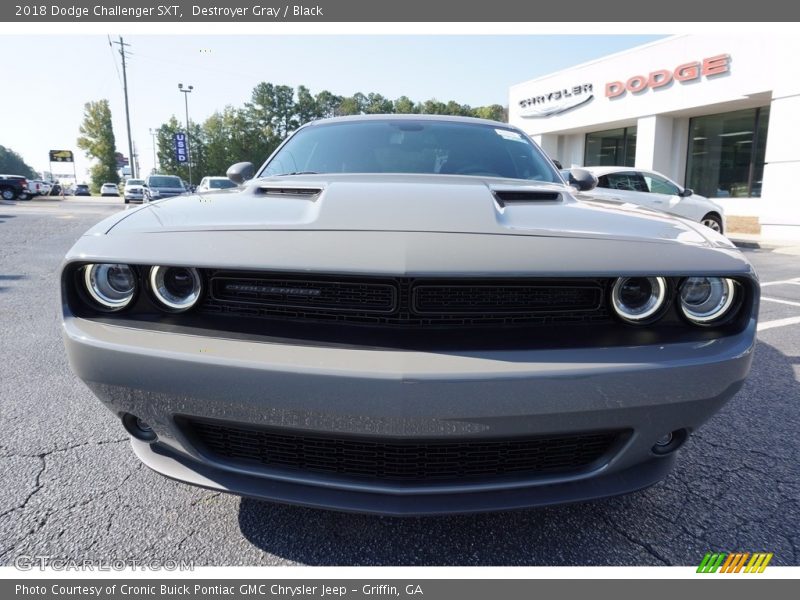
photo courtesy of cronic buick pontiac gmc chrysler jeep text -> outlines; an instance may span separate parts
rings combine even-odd
[[[573,187],[587,192],[598,180],[586,171],[572,170],[567,183],[539,148],[520,130],[498,122],[452,117],[410,115],[339,118],[312,122],[296,130],[257,171],[247,162],[232,166],[227,176],[242,187],[222,194],[182,195],[143,205],[106,219],[87,232],[67,254],[61,274],[64,340],[72,369],[122,422],[141,461],[159,473],[196,485],[288,503],[385,514],[426,514],[510,509],[604,497],[645,488],[665,477],[684,441],[738,391],[751,368],[760,290],[753,268],[728,240],[706,226],[641,207],[575,200]]]

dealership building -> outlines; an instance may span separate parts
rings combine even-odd
[[[800,40],[780,35],[678,35],[512,86],[509,92],[509,120],[534,138],[550,156],[566,167],[616,165],[659,171],[698,194],[717,199],[729,216],[739,216],[760,229],[765,238],[800,239],[800,139],[800,82],[794,62],[800,51]]]

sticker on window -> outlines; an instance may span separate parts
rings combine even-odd
[[[514,131],[502,129],[495,129],[496,134],[508,140],[519,141],[521,142],[524,141],[521,135]]]

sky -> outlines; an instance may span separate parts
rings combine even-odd
[[[665,37],[652,35],[487,35],[475,36],[425,35],[260,35],[179,35],[126,35],[129,53],[127,69],[132,136],[139,158],[140,171],[148,174],[153,166],[153,140],[149,132],[175,115],[182,124],[185,120],[184,94],[178,91],[178,83],[195,86],[188,99],[190,120],[200,122],[227,105],[240,106],[249,100],[253,86],[263,81],[292,86],[305,85],[314,94],[325,89],[340,95],[375,92],[392,99],[405,95],[416,101],[433,98],[477,106],[492,104],[507,105],[508,86]],[[90,162],[76,146],[85,103],[105,98],[110,102],[117,150],[128,155],[120,55],[108,40],[118,41],[118,35],[0,36],[0,49],[6,91],[0,95],[0,144],[15,151],[36,171],[49,170],[48,151],[69,149],[75,153],[78,179],[85,182]],[[62,163],[55,172],[70,171]],[[7,82],[16,82],[11,94]]]

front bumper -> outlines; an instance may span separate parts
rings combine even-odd
[[[755,334],[755,319],[740,334],[711,341],[654,346],[538,351],[448,352],[444,353],[301,346],[212,338],[134,329],[65,316],[64,334],[71,367],[115,414],[131,413],[152,425],[159,441],[151,445],[134,440],[134,451],[149,466],[167,476],[198,485],[278,501],[339,509],[394,514],[422,514],[508,509],[604,497],[643,488],[665,477],[674,456],[655,456],[650,449],[666,432],[696,429],[738,390],[750,367]],[[184,418],[216,419],[283,430],[392,439],[478,440],[611,430],[628,430],[624,443],[589,470],[544,476],[412,485],[345,478],[302,471],[288,472],[224,461],[200,450],[178,423]]]

